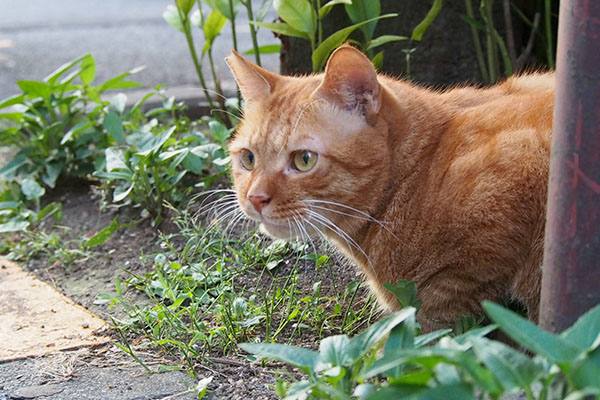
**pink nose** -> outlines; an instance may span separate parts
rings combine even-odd
[[[272,198],[262,194],[256,195],[252,195],[248,194],[248,199],[259,213],[262,213],[263,208],[268,204],[270,203],[271,199]]]

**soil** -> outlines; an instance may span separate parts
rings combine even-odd
[[[193,378],[181,371],[149,375],[131,358],[113,345],[109,344],[98,348],[73,350],[41,358],[12,361],[0,364],[0,400],[42,397],[49,400],[68,399],[140,399],[195,398],[185,389],[204,377],[212,377],[205,399],[274,399],[275,372],[285,366],[275,363],[263,364],[249,362],[244,356],[231,354],[213,354],[209,356],[210,363],[198,363],[196,370],[198,378]],[[118,231],[104,244],[95,248],[89,257],[79,259],[65,266],[59,261],[49,262],[49,256],[34,258],[22,263],[23,268],[52,285],[59,291],[107,321],[124,317],[126,313],[119,307],[109,308],[111,302],[97,298],[102,293],[115,294],[115,278],[127,279],[128,275],[125,270],[141,275],[152,270],[152,254],[160,251],[160,232],[171,232],[176,228],[167,222],[155,229],[147,220]],[[49,194],[48,201],[60,201],[63,206],[63,218],[58,224],[63,227],[65,238],[90,237],[109,223],[117,215],[121,222],[139,219],[140,210],[128,208],[100,210],[100,197],[87,182],[74,182]],[[337,259],[331,271],[317,270],[311,264],[302,265],[298,289],[308,295],[312,293],[313,283],[318,280],[323,282],[322,291],[325,295],[344,288],[348,282],[358,279],[354,268]],[[146,348],[137,354],[150,365],[179,365],[179,361],[153,348]],[[305,331],[300,338],[294,340],[294,344],[310,347],[316,347],[319,333]],[[150,300],[141,292],[131,289],[126,293],[137,305],[147,304]],[[257,275],[248,274],[245,284],[249,289],[262,282],[257,282]],[[284,265],[277,270],[278,275],[289,273],[289,265]],[[135,342],[143,342],[143,338],[130,338]],[[362,292],[358,294],[366,299],[366,294]]]

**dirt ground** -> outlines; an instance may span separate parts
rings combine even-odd
[[[243,356],[215,354],[210,363],[200,364],[196,371],[200,378],[193,378],[181,370],[149,375],[139,364],[113,345],[109,344],[95,348],[83,348],[34,359],[27,359],[0,363],[0,400],[33,398],[54,399],[191,399],[196,397],[185,389],[204,377],[212,377],[205,399],[274,399],[275,370],[284,366],[271,363],[266,367],[248,362]],[[57,261],[50,264],[47,257],[35,258],[21,264],[24,269],[32,273],[81,305],[106,320],[123,317],[124,313],[119,307],[109,308],[109,301],[98,299],[100,293],[115,293],[115,277],[127,278],[126,269],[140,275],[150,271],[153,257],[142,257],[159,251],[159,230],[174,230],[168,223],[155,229],[146,221],[116,232],[106,243],[94,249],[93,256],[76,260],[68,266]],[[98,194],[87,184],[79,182],[50,193],[50,201],[60,201],[63,205],[63,217],[59,225],[66,227],[66,237],[90,236],[107,225],[117,215],[124,221],[137,217],[138,210],[125,209],[100,211]],[[348,281],[357,279],[355,271],[340,263],[333,272],[334,281],[309,266],[303,267],[300,285],[309,294],[315,279],[323,280],[325,292],[331,284],[342,288]],[[138,355],[150,365],[177,365],[177,360],[148,347]],[[144,295],[131,289],[128,294],[138,304],[149,301]],[[319,338],[310,335],[301,337],[299,344],[315,346]]]

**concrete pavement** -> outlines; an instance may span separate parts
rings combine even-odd
[[[184,86],[187,100],[195,99],[194,93],[199,85],[187,47],[184,35],[171,27],[163,20],[162,13],[173,0],[30,0],[26,1],[0,0],[0,100],[19,92],[16,80],[27,79],[40,80],[57,67],[86,53],[92,53],[96,61],[96,82],[100,82],[138,66],[145,65],[146,69],[132,77],[149,88],[164,83],[176,96]],[[232,47],[231,30],[228,23],[215,43],[214,57],[226,88],[234,88],[232,77],[223,60]],[[236,21],[240,52],[252,48],[245,9],[241,8]],[[259,44],[279,43],[270,31],[259,30]],[[265,67],[272,70],[278,70],[278,55],[262,56]],[[198,51],[203,47],[203,34],[196,28],[194,37]],[[272,21],[275,14],[270,14],[265,20]],[[255,10],[259,7],[261,1],[255,1]],[[198,98],[203,97],[198,90]]]

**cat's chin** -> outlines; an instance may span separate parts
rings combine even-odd
[[[261,232],[267,235],[276,239],[290,240],[297,238],[297,235],[291,230],[289,226],[285,225],[275,225],[262,222],[259,227]]]

